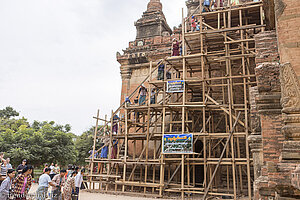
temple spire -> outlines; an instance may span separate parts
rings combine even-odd
[[[162,11],[162,2],[161,4],[160,0],[150,0],[150,2],[149,2],[147,7],[147,11],[153,11],[157,10]]]
[[[147,10],[143,13],[142,17],[135,22],[135,25],[137,29],[137,35],[136,39],[148,38],[165,35],[169,35],[173,32],[167,23],[166,19],[162,10],[162,3],[158,0],[150,0],[150,1],[147,6]]]

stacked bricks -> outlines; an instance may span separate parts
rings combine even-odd
[[[280,161],[280,157],[283,146],[284,137],[281,131],[282,125],[282,120],[280,100],[281,96],[280,74],[279,55],[277,45],[276,31],[266,31],[256,35],[255,40],[257,56],[256,57],[256,67],[255,71],[256,75],[259,95],[256,99],[258,112],[260,113],[261,124],[262,146],[263,156],[261,176],[255,180],[254,191],[255,199],[269,199],[275,197],[276,180],[281,178],[279,173],[277,171],[277,165]],[[259,162],[258,160],[253,162]]]
[[[300,0],[282,0],[277,2],[276,1],[277,7],[276,13],[277,21],[277,29],[279,46],[279,50],[282,64],[289,62],[293,67],[298,77],[300,76],[300,58],[299,60],[300,52]]]
[[[256,69],[256,74],[257,78],[259,95],[257,100],[259,113],[261,114],[261,126],[263,147],[264,161],[266,165],[269,162],[273,162],[278,163],[281,152],[284,137],[281,132],[282,124],[282,120],[280,100],[281,84],[280,86],[279,73],[280,75],[279,69],[280,65],[277,63],[264,63],[259,65]]]
[[[279,62],[279,56],[277,38],[276,32],[274,30],[272,31],[268,31],[262,32],[258,34],[255,36],[256,54],[256,62],[257,66],[265,62]]]

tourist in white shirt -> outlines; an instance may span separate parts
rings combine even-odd
[[[13,169],[12,165],[10,163],[10,158],[8,158],[6,159],[7,163],[7,168],[9,169]]]
[[[56,174],[54,168],[55,168],[54,163],[51,163],[50,168],[51,170],[49,176],[50,174],[51,181],[53,178]]]
[[[79,172],[78,173],[75,178],[75,187],[76,193],[78,196],[77,195],[77,200],[78,200],[79,195],[79,191],[82,183],[83,181],[83,174],[84,170],[83,169]]]
[[[51,179],[49,175],[51,170],[50,168],[46,168],[44,174],[41,175],[39,179],[39,186],[36,193],[37,193],[37,200],[45,200],[47,197],[47,193],[49,185],[55,187],[57,186],[57,184],[51,181]]]
[[[9,195],[13,179],[15,176],[15,170],[11,169],[9,169],[7,173],[7,177],[2,183],[0,187],[0,200],[7,200]]]

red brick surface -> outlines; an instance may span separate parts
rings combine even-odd
[[[277,30],[278,34],[279,48],[281,59],[281,63],[290,62],[295,70],[297,75],[300,76],[300,58],[299,60],[300,52],[300,0],[281,0],[286,6],[281,16],[279,16],[277,23]]]

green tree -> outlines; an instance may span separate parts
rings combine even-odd
[[[0,110],[0,118],[6,118],[8,119],[12,117],[19,116],[19,115],[20,114],[11,107],[9,106],[4,109]]]
[[[75,146],[77,154],[76,164],[77,163],[82,165],[85,164],[85,159],[89,157],[90,155],[89,151],[91,151],[93,147],[94,139],[94,135],[95,127],[93,126],[88,130],[84,132],[81,136],[78,136],[75,142]],[[97,140],[96,143],[96,150],[100,148],[103,144],[100,140]],[[104,132],[102,128],[104,126],[99,126],[98,130],[101,130],[101,135]]]
[[[43,121],[44,122],[35,121],[30,125],[26,118],[16,119],[10,117],[17,116],[11,111],[14,109],[3,109],[10,111],[5,113],[5,117],[0,118],[0,151],[5,152],[5,156],[11,158],[11,163],[15,166],[21,163],[22,159],[28,159],[30,163],[36,166],[40,166],[44,163],[54,162],[63,165],[70,163],[75,163],[77,153],[74,144],[75,135],[70,132],[72,127],[68,124],[64,126],[56,124],[54,121],[49,122]]]
[[[0,111],[0,152],[5,152],[5,157],[10,157],[13,166],[19,165],[23,159],[28,159],[31,164],[35,166],[40,166],[44,164],[53,162],[61,165],[74,164],[81,165],[85,164],[85,159],[90,156],[89,151],[93,148],[94,136],[94,127],[92,127],[79,136],[74,135],[71,131],[71,124],[61,125],[57,124],[53,121],[48,122],[46,121],[33,121],[33,123],[29,123],[27,119],[23,117],[18,119],[13,118],[20,115],[12,107],[7,107]],[[96,148],[98,149],[103,145],[100,141],[96,141]],[[103,127],[100,125],[98,131]]]
[[[94,138],[94,129],[93,127],[83,133],[80,137],[79,135],[75,142],[76,152],[77,150],[77,156],[76,163],[83,164],[85,163],[85,158],[88,158],[90,154],[89,155],[89,151],[92,149]]]

